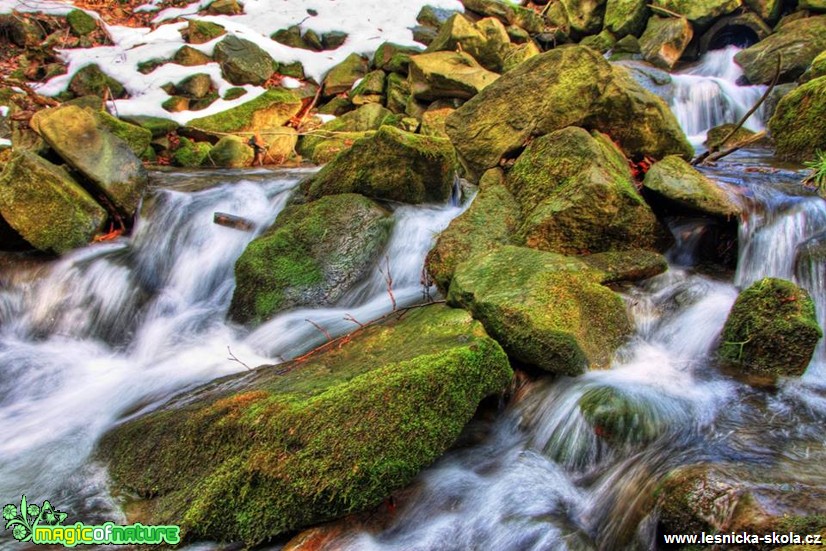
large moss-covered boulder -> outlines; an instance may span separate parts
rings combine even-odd
[[[580,374],[588,367],[607,368],[613,354],[632,329],[621,297],[601,284],[602,274],[576,258],[519,247],[503,246],[491,252],[471,258],[457,267],[451,283],[447,299],[450,304],[467,308],[514,359],[556,374],[574,376]]]
[[[366,276],[385,243],[392,223],[387,211],[369,199],[356,194],[342,194],[325,197],[304,205],[291,206],[284,210],[270,229],[250,243],[235,265],[236,284],[229,315],[235,320],[243,323],[263,321],[283,310],[300,306],[330,305],[343,295],[352,285]]]
[[[128,143],[122,140],[98,123],[95,117],[85,109],[75,105],[66,106],[38,111],[31,121],[31,125],[48,144],[56,152],[73,168],[79,172],[107,197],[122,214],[130,216],[135,212],[148,181],[147,174],[140,160],[130,148]]]
[[[800,82],[803,83],[826,75],[826,50],[825,50],[813,60],[809,67],[799,79]]]
[[[733,306],[724,326],[718,351],[721,360],[738,367],[747,374],[775,376],[800,376],[806,369],[822,333],[817,323],[814,304],[807,292],[790,281],[772,278],[766,278],[753,284],[739,295]]]
[[[457,265],[472,257],[513,242],[519,223],[521,212],[513,196],[505,185],[504,174],[500,168],[488,170],[481,178],[478,192],[469,208],[461,215],[453,220],[450,224],[440,235],[434,247],[427,256],[426,265],[430,275],[439,288],[446,292],[449,286]]]
[[[709,129],[704,145],[709,148],[717,150],[724,146],[727,147],[736,147],[744,145],[757,133],[744,127],[737,128],[737,124],[733,123],[725,123]]]
[[[588,117],[583,121],[582,126],[608,134],[617,143],[627,156],[637,159],[647,156],[657,160],[673,153],[689,160],[693,155],[694,151],[672,111],[664,100],[638,83],[627,68],[614,65],[612,69],[613,77],[603,96],[594,104]]]
[[[669,156],[653,165],[646,174],[643,185],[645,189],[687,210],[688,213],[702,213],[724,218],[736,217],[742,212],[743,207],[736,197],[731,196],[681,158],[674,156]]]
[[[742,4],[741,0],[653,0],[652,5],[656,7],[664,8],[672,12],[683,16],[688,20],[693,23],[700,26],[704,26],[712,22],[719,17],[730,13],[739,8]]]
[[[181,137],[178,148],[173,152],[172,160],[175,165],[186,168],[192,168],[199,167],[203,164],[211,164],[207,160],[212,147],[208,142],[193,142],[185,137]]]
[[[419,100],[435,100],[443,98],[452,98],[467,99],[476,95],[498,78],[497,74],[485,69],[468,54],[462,52],[441,51],[410,56],[409,82],[411,94]]]
[[[402,201],[407,203],[444,202],[451,196],[455,170],[457,166],[453,148],[447,139],[418,135],[385,125],[380,128],[373,136],[357,140],[350,149],[344,151],[317,173],[302,182],[296,200],[313,200],[323,196],[341,193],[357,193],[380,200]]]
[[[646,29],[640,38],[640,44],[641,52],[645,60],[656,66],[669,71],[674,67],[693,38],[693,28],[687,19],[654,16],[649,19]]]
[[[539,136],[580,122],[588,116],[594,103],[601,97],[612,77],[611,66],[596,52],[586,47],[577,46],[555,49],[529,59],[501,77],[459,108],[447,119],[446,129],[470,175],[477,179],[485,170],[498,166],[501,158],[523,147],[530,137]]]
[[[604,27],[618,38],[630,35],[639,36],[645,28],[647,20],[649,16],[649,12],[646,0],[607,0],[606,4],[604,20]]]
[[[117,488],[137,493],[143,499],[151,524],[181,524],[184,540],[242,541],[251,546],[273,536],[377,506],[394,491],[405,486],[452,445],[484,397],[501,393],[512,378],[507,359],[499,345],[464,311],[436,305],[410,311],[362,330],[342,346],[330,347],[298,362],[266,367],[218,380],[173,401],[154,413],[122,425],[103,438],[99,448]],[[244,496],[232,504],[229,514],[227,496]]]
[[[323,85],[324,95],[328,97],[349,91],[355,82],[365,76],[369,70],[369,63],[368,59],[357,54],[351,54],[328,72],[324,79]]]
[[[779,156],[791,159],[812,159],[818,150],[826,150],[826,127],[823,123],[826,118],[826,75],[809,81],[786,94],[778,103],[773,116],[769,121],[768,126],[776,147],[776,152]]]
[[[93,95],[100,97],[108,97],[114,99],[119,99],[126,96],[126,90],[122,84],[102,71],[100,67],[96,64],[90,64],[77,71],[69,83],[69,90],[79,97]]]
[[[521,207],[523,215],[519,236],[529,247],[566,254],[581,254],[637,248],[656,248],[661,231],[653,213],[636,190],[626,160],[620,151],[603,135],[592,136],[581,128],[569,127],[535,139],[523,152],[508,175],[507,184]]]
[[[107,217],[106,211],[63,169],[30,152],[24,151],[15,154],[0,175],[0,216],[21,236],[33,246],[44,252],[60,254],[71,249],[85,245],[102,229]]]
[[[248,84],[260,85],[267,81],[274,72],[274,62],[270,55],[253,42],[230,34],[216,44],[213,55],[214,59],[221,65],[223,75],[232,83],[238,85]]]
[[[577,33],[584,34],[593,34],[598,32],[602,27],[606,0],[560,0],[566,14],[571,30]]]
[[[768,83],[774,76],[776,70],[778,55],[781,55],[781,80],[790,81],[802,75],[812,62],[826,47],[826,15],[812,17],[793,20],[779,27],[774,34],[735,55],[735,60],[743,69],[745,75],[752,84]]]

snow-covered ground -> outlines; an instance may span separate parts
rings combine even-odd
[[[321,82],[325,73],[353,52],[370,56],[385,40],[407,45],[415,45],[410,28],[416,25],[416,17],[423,6],[429,5],[440,8],[464,11],[460,0],[405,0],[401,2],[382,0],[242,0],[245,14],[234,16],[199,16],[200,19],[220,24],[230,33],[256,43],[277,61],[285,63],[301,61],[307,76]],[[170,118],[183,125],[192,119],[216,113],[253,99],[265,91],[260,87],[245,85],[248,94],[231,101],[220,99],[204,110],[169,113],[160,106],[169,97],[160,87],[167,83],[180,81],[193,74],[206,73],[210,75],[219,94],[234,86],[223,78],[218,63],[191,67],[168,63],[145,75],[138,71],[138,64],[154,59],[169,59],[185,43],[179,31],[187,26],[186,22],[164,23],[178,17],[195,17],[200,9],[210,4],[212,0],[200,0],[182,8],[172,8],[159,11],[153,21],[156,29],[105,26],[115,45],[84,49],[62,50],[61,55],[68,67],[68,73],[54,78],[37,88],[39,93],[53,96],[66,89],[73,75],[84,66],[97,62],[101,69],[124,85],[131,98],[114,101],[111,110],[121,116],[148,115]],[[313,29],[318,35],[335,30],[347,33],[349,38],[337,50],[317,52],[288,47],[268,38],[275,32],[298,24],[304,32]],[[71,1],[49,0],[0,0],[0,13],[40,11],[55,14],[64,14],[73,8]],[[209,55],[221,37],[204,44],[191,46]],[[152,0],[141,9],[157,10]]]

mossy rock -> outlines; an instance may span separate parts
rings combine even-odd
[[[518,228],[521,215],[518,204],[505,185],[503,171],[497,168],[488,170],[481,178],[478,192],[469,208],[462,214],[453,220],[447,228],[440,234],[434,247],[427,255],[426,266],[430,275],[441,290],[447,292],[457,265],[470,258],[515,241],[514,237]]]
[[[69,84],[69,90],[77,96],[83,96],[94,95],[100,97],[109,97],[115,99],[119,99],[126,96],[126,90],[122,84],[102,71],[100,67],[96,64],[92,64],[84,67],[75,73]]]
[[[355,82],[365,76],[369,70],[369,63],[368,59],[355,53],[351,54],[340,63],[331,69],[324,78],[323,87],[325,97],[333,96],[350,90]]]
[[[640,38],[640,48],[644,59],[650,63],[667,71],[671,71],[680,59],[694,36],[692,26],[686,18],[678,18],[654,16],[649,19],[645,30]]]
[[[603,25],[603,17],[605,10],[605,0],[559,0],[565,11],[570,29],[578,34],[583,35],[598,33]]]
[[[438,8],[426,4],[418,13],[416,20],[419,24],[435,27],[439,27],[457,12],[454,10]]]
[[[531,40],[531,41],[521,44],[513,46],[507,51],[504,58],[502,72],[506,72],[510,71],[529,59],[536,56],[540,55],[542,51],[538,47],[535,42]]]
[[[173,61],[179,65],[188,66],[195,66],[204,65],[213,61],[211,57],[197,49],[190,47],[192,46],[185,45],[179,49],[173,57]]]
[[[182,136],[179,147],[175,151],[172,158],[174,164],[181,167],[190,168],[200,167],[205,161],[209,155],[212,147],[208,142],[194,142]]]
[[[468,309],[514,359],[555,374],[573,376],[583,373],[588,367],[607,368],[614,352],[632,330],[621,296],[601,285],[603,274],[575,258],[520,247],[504,246],[482,255],[473,257],[457,266],[447,296],[448,304]]]
[[[148,415],[119,426],[101,440],[99,455],[107,461],[116,487],[148,499],[149,523],[182,525],[183,540],[244,541],[249,547],[278,535],[349,514],[371,509],[407,484],[452,445],[484,397],[501,393],[512,377],[505,353],[466,312],[437,305],[421,308],[364,329],[343,346],[331,347],[298,362],[265,367],[212,382]],[[227,496],[244,496],[231,504],[229,515]]]
[[[580,122],[586,118],[595,102],[603,95],[612,76],[611,66],[596,52],[582,45],[551,50],[529,59],[503,75],[454,112],[446,121],[446,129],[472,179],[477,179],[485,170],[498,166],[501,158],[519,150],[532,137],[539,136]]]
[[[753,284],[739,295],[730,312],[723,329],[718,353],[722,361],[735,366],[749,374],[776,376],[800,376],[806,370],[818,341],[823,335],[817,322],[814,304],[807,291],[788,281],[772,278],[766,278]]]
[[[826,150],[826,127],[823,123],[826,118],[826,75],[809,81],[786,94],[779,102],[772,117],[769,121],[768,126],[776,148],[776,154],[784,158],[801,160],[813,158],[818,150]]]
[[[242,5],[236,0],[214,0],[207,8],[207,13],[213,15],[238,15],[244,13]]]
[[[699,26],[706,26],[721,16],[731,13],[738,9],[742,4],[741,0],[653,0],[652,4],[655,8],[660,7],[683,16],[692,23]]]
[[[44,252],[60,254],[89,243],[96,233],[100,232],[108,217],[107,213],[65,170],[30,152],[22,151],[16,153],[0,175],[0,216],[21,236],[34,247]]]
[[[308,204],[289,207],[280,214],[273,226],[249,245],[236,263],[236,287],[230,309],[231,318],[242,323],[259,323],[286,309],[302,306],[330,305],[340,298],[352,285],[366,277],[386,242],[392,223],[387,211],[369,199],[356,194],[341,194],[321,198]]]
[[[813,60],[809,67],[799,79],[800,82],[803,83],[826,75],[826,50],[825,50]]]
[[[445,138],[449,138],[446,131],[445,124],[447,118],[455,109],[446,105],[446,107],[430,108],[422,114],[421,127],[421,135],[434,136]]]
[[[180,126],[177,122],[170,119],[166,119],[161,117],[143,116],[131,116],[124,119],[147,130],[151,133],[152,138],[157,138],[165,136],[170,132],[177,130]]]
[[[618,38],[624,37],[628,35],[639,37],[645,28],[648,18],[650,14],[646,0],[607,0],[606,4],[604,20],[604,27]]]
[[[743,0],[745,5],[763,20],[770,24],[774,24],[778,19],[780,15],[783,2],[780,0]]]
[[[229,34],[216,45],[213,54],[215,59],[221,66],[222,72],[229,82],[236,85],[250,84],[255,85],[260,85],[267,81],[274,72],[274,61],[266,52],[253,42]]]
[[[188,23],[187,32],[187,42],[191,44],[202,44],[226,34],[226,30],[220,25],[207,21],[190,19]]]
[[[583,417],[601,439],[616,445],[634,445],[650,443],[664,434],[668,428],[668,418],[666,412],[660,411],[656,403],[633,393],[609,386],[599,386],[587,390],[578,401],[579,409]]]
[[[139,156],[149,147],[153,136],[150,130],[129,122],[121,120],[108,114],[107,112],[99,110],[90,110],[97,120],[99,125],[107,129],[114,135],[124,141],[135,154]]]
[[[300,193],[294,200],[313,200],[323,196],[341,193],[360,193],[371,198],[416,204],[427,202],[445,202],[451,195],[454,175],[457,167],[454,150],[449,141],[445,139],[418,135],[388,126],[383,126],[371,137],[357,140],[350,149],[343,152],[318,172],[301,183]]]
[[[454,14],[441,26],[437,35],[429,45],[426,52],[450,51],[454,52],[461,51],[468,53],[480,64],[487,69],[494,72],[502,72],[505,56],[512,46],[507,30],[500,20],[491,17],[483,19],[474,23],[461,14]]]
[[[209,74],[203,73],[199,73],[190,76],[184,79],[175,85],[176,91],[180,94],[190,98],[199,99],[203,98],[209,94],[213,88],[212,80]]]
[[[429,101],[447,98],[469,99],[476,95],[496,80],[498,75],[482,67],[473,57],[466,53],[458,52],[439,51],[411,56],[409,70],[409,83],[412,96],[419,100]]]
[[[66,16],[66,20],[73,35],[80,37],[86,36],[93,33],[97,30],[97,21],[90,15],[84,11],[79,9],[72,9]]]
[[[187,126],[208,133],[214,133],[219,136],[228,133],[260,133],[266,141],[268,132],[278,132],[294,116],[300,111],[302,104],[299,98],[292,91],[279,88],[272,88],[253,99],[225,111],[204,117],[191,120]]]
[[[190,104],[191,100],[187,97],[174,95],[162,102],[161,107],[166,111],[170,113],[177,113],[190,110]]]
[[[383,42],[377,49],[372,59],[372,65],[375,69],[382,70],[389,73],[398,73],[407,76],[410,56],[418,54],[422,52],[421,47],[413,46],[404,46],[389,42]]]
[[[401,75],[396,73],[390,73],[387,78],[386,97],[386,106],[392,113],[404,113],[406,109],[406,105],[410,100],[410,87],[407,79]]]
[[[538,33],[544,30],[545,24],[540,14],[533,10],[507,1],[493,0],[463,0],[463,4],[466,9],[484,16],[494,17],[498,19],[503,23],[520,27],[531,33]]]
[[[228,135],[221,138],[212,148],[203,162],[203,166],[223,168],[238,168],[251,166],[254,158],[254,151],[243,138],[232,135]]]
[[[669,156],[653,165],[646,174],[643,185],[645,189],[665,198],[686,210],[686,214],[702,213],[723,218],[737,217],[742,211],[743,207],[736,198],[728,195],[712,181],[694,168],[684,160],[676,156]]]
[[[272,40],[289,47],[308,50],[315,50],[312,46],[306,42],[301,32],[301,28],[297,25],[293,25],[284,29],[280,29],[271,35]]]
[[[386,79],[386,74],[381,70],[377,70],[369,73],[348,93],[350,100],[356,106],[364,105],[370,103],[383,104]]]
[[[591,112],[581,125],[591,130],[597,130],[610,136],[620,147],[627,156],[636,160],[646,157],[660,159],[668,155],[678,155],[686,159],[691,159],[694,153],[693,149],[669,106],[659,97],[639,84],[625,67],[613,65],[612,70],[613,77],[604,94],[592,107]]]
[[[581,128],[570,127],[535,139],[515,162],[507,178],[507,185],[519,203],[523,214],[519,236],[528,247],[565,254],[584,254],[615,250],[657,248],[661,233],[656,217],[636,190],[626,160],[620,151],[605,136],[597,134],[593,137]]]
[[[781,82],[791,81],[802,75],[816,57],[826,49],[826,14],[788,22],[777,29],[775,33],[754,45],[737,53],[734,59],[742,67],[746,77],[753,84],[764,84],[770,82],[776,71],[778,53],[781,57]]]
[[[735,147],[743,145],[748,141],[748,139],[754,136],[755,132],[746,128],[741,127],[737,129],[724,145],[721,141],[728,136],[737,126],[735,123],[727,123],[715,127],[709,130],[704,145],[708,148],[713,148],[718,149],[723,145],[727,147]]]
[[[333,145],[341,151],[350,147],[358,138],[365,137],[365,132],[377,130],[392,114],[389,110],[378,104],[365,104],[357,109],[346,113],[339,117],[323,124],[310,133],[301,137],[299,141],[298,152],[301,156],[312,160],[316,163],[322,163],[332,159],[326,154],[324,160],[316,159],[315,150],[323,144],[327,144],[324,149],[328,149]]]
[[[601,283],[611,283],[643,280],[664,273],[668,268],[668,262],[661,254],[649,250],[633,249],[624,251],[610,251],[582,256],[577,258],[592,268],[601,272]]]
[[[604,30],[598,34],[589,36],[580,41],[581,45],[587,46],[603,54],[611,50],[616,42],[616,37],[610,31]]]
[[[127,143],[111,132],[85,109],[74,104],[38,111],[31,120],[31,126],[49,145],[54,151],[105,195],[123,215],[130,217],[134,214],[148,182],[148,176],[140,160]]]

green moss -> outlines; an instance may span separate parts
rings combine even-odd
[[[661,7],[684,16],[688,20],[698,25],[705,25],[711,22],[718,17],[732,12],[741,6],[741,0],[654,0],[652,4],[656,7]]]
[[[415,47],[403,46],[389,42],[386,42],[381,44],[376,51],[372,60],[372,65],[376,68],[388,72],[406,75],[408,71],[410,56],[421,53],[421,48]]]
[[[734,60],[743,68],[745,75],[752,84],[768,84],[776,73],[777,55],[781,54],[781,82],[787,82],[795,79],[802,75],[818,55],[826,49],[826,15],[799,18],[778,26],[776,32],[750,47],[737,53]]]
[[[519,247],[504,246],[489,253],[471,258],[457,267],[448,294],[448,303],[468,309],[511,356],[522,362],[539,367],[553,373],[573,376],[582,373],[588,366],[606,368],[609,364],[614,351],[632,330],[621,297],[600,284],[604,275],[576,258]]]
[[[344,151],[317,173],[301,183],[298,200],[311,200],[327,195],[355,192],[378,199],[411,203],[444,202],[450,197],[456,164],[453,148],[447,139],[417,135],[388,126],[383,126],[371,137],[357,140],[349,150]]]
[[[181,167],[192,168],[201,166],[208,157],[211,150],[211,145],[206,142],[194,142],[184,137],[180,139],[180,144],[178,148],[174,153],[172,159],[175,165]]]
[[[172,120],[159,117],[145,116],[134,116],[127,119],[127,121],[147,129],[151,134],[152,138],[164,137],[170,132],[177,130],[179,127],[178,123]]]
[[[223,133],[250,131],[262,126],[269,128],[275,128],[283,126],[292,117],[297,114],[301,107],[301,101],[293,92],[285,89],[269,89],[259,96],[238,106],[216,114],[191,120],[188,125],[203,131]]]
[[[188,26],[188,42],[192,44],[200,44],[208,42],[222,35],[226,34],[226,30],[220,25],[206,21],[194,19],[190,19]]]
[[[519,224],[520,216],[519,207],[511,193],[504,184],[504,176],[501,169],[491,169],[485,173],[480,181],[479,190],[470,207],[461,215],[453,220],[448,227],[440,235],[434,247],[427,256],[426,265],[431,276],[442,291],[446,292],[449,286],[457,265],[474,256],[494,249],[502,245],[511,244]]]
[[[328,97],[349,91],[353,84],[359,79],[364,77],[367,73],[369,69],[369,63],[367,59],[355,53],[352,53],[340,63],[331,69],[324,78],[324,95]]]
[[[110,460],[110,473],[119,486],[153,499],[152,521],[182,523],[186,539],[241,540],[250,545],[285,532],[375,506],[437,458],[453,442],[484,396],[500,392],[511,378],[504,353],[465,312],[436,306],[408,312],[402,320],[368,327],[343,347],[333,347],[295,364],[268,367],[213,383],[201,389],[192,403],[173,406],[122,426],[102,440],[101,453]],[[151,465],[142,458],[152,455]]]
[[[739,366],[747,372],[774,376],[799,376],[806,370],[816,345],[823,334],[816,321],[814,304],[805,290],[788,281],[771,278],[766,278],[755,283],[740,294],[734,304],[722,332],[718,355],[725,362]]]
[[[768,126],[775,143],[777,155],[790,159],[805,159],[814,157],[817,150],[826,150],[826,125],[822,124],[826,117],[826,75],[810,81],[796,88],[784,96],[778,104]]]
[[[733,136],[724,144],[722,144],[722,140],[728,136],[737,125],[733,123],[727,123],[714,127],[708,131],[705,145],[709,148],[719,148],[721,145],[726,145],[726,147],[735,147],[754,135],[754,131],[741,127],[737,129]]]
[[[665,419],[652,403],[613,387],[596,387],[586,391],[578,401],[579,408],[583,416],[601,438],[617,444],[634,444],[651,442],[663,434],[667,426]]]
[[[245,140],[237,136],[229,135],[222,138],[212,147],[203,163],[204,166],[210,166],[228,168],[237,168],[251,166],[254,156],[254,150],[247,144]]]
[[[81,37],[89,35],[97,30],[97,23],[95,19],[84,11],[77,9],[73,9],[66,15],[66,19],[72,33],[76,36]]]
[[[645,0],[607,0],[604,22],[605,28],[614,34],[618,39],[628,35],[640,36],[645,27],[649,14],[648,6]]]
[[[319,164],[326,162],[332,159],[327,153],[316,155],[315,150],[324,143],[323,149],[331,150],[336,148],[339,152],[350,147],[356,139],[368,136],[364,132],[376,130],[381,127],[392,113],[385,108],[378,104],[367,104],[323,124],[312,132],[301,137],[298,148],[299,154]]]
[[[238,98],[246,94],[247,90],[243,88],[239,87],[232,87],[225,92],[223,99],[230,101]]]
[[[100,125],[119,138],[123,140],[136,155],[141,155],[148,148],[152,138],[152,132],[145,128],[116,118],[103,111],[94,110],[93,113]]]
[[[712,181],[694,168],[689,163],[677,156],[669,156],[653,165],[646,175],[643,184],[646,189],[659,196],[664,197],[691,213],[698,212],[724,218],[735,217],[741,213],[742,207],[734,198],[729,196]]]
[[[366,274],[385,242],[392,222],[383,209],[368,199],[354,194],[346,194],[322,198],[309,204],[289,207],[280,214],[274,225],[258,238],[252,241],[236,263],[236,287],[230,309],[230,316],[237,321],[258,323],[286,308],[312,304],[319,305],[330,304],[342,296],[347,289]]]
[[[72,78],[69,85],[69,89],[77,96],[95,95],[101,97],[107,96],[113,98],[118,99],[126,96],[126,91],[122,84],[102,71],[97,64],[91,64],[79,70]]]

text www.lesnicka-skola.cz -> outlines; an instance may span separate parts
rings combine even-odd
[[[666,534],[662,535],[664,544],[722,544],[741,545],[746,544],[787,545],[824,545],[822,535],[816,534],[803,535],[792,532],[773,532],[766,534],[754,534],[746,532],[733,532],[725,534],[700,532],[700,534]]]

